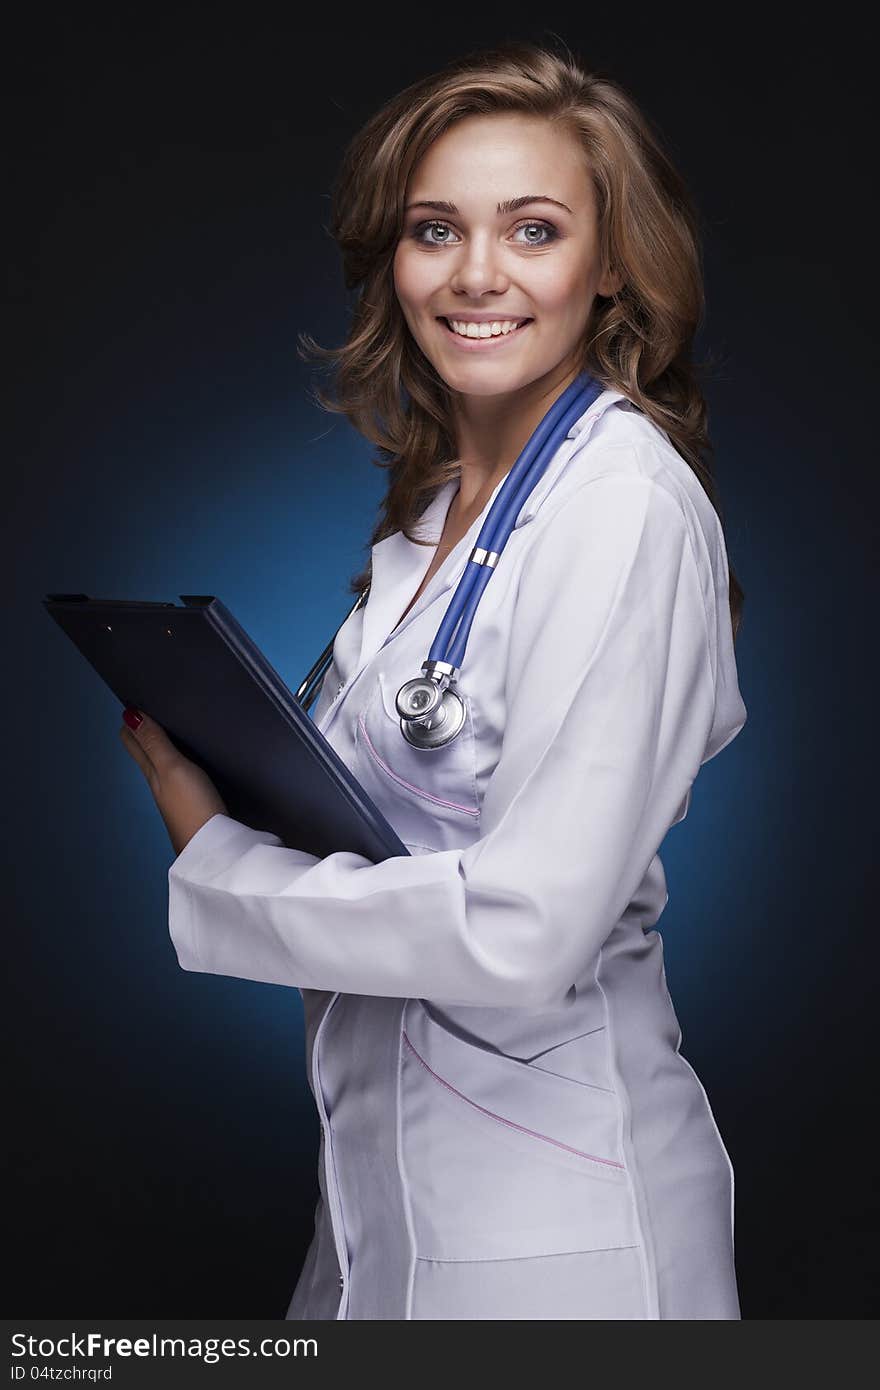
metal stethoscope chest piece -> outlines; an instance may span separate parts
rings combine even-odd
[[[396,706],[404,738],[415,748],[430,749],[444,746],[455,738],[464,724],[467,712],[463,697],[449,684],[454,671],[444,663],[427,661],[422,668],[424,675],[405,682],[397,693]]]
[[[523,506],[570,428],[601,393],[602,387],[584,371],[564,390],[541,420],[504,481],[485,521],[422,669],[422,675],[406,681],[397,692],[396,707],[404,740],[417,749],[430,750],[449,745],[460,732],[468,715],[464,699],[454,687],[463,660],[470,631],[479,602]],[[332,641],[297,692],[297,697],[313,698],[319,679],[321,662],[332,658]],[[351,611],[355,611],[367,594],[366,588]]]

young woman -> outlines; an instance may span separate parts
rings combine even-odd
[[[702,1085],[682,1053],[656,925],[668,898],[658,846],[687,812],[694,777],[745,725],[733,649],[741,602],[704,458],[706,409],[690,360],[702,306],[698,234],[688,195],[644,117],[620,86],[543,47],[510,44],[465,58],[399,94],[351,142],[336,186],[332,229],[358,300],[348,341],[336,352],[335,408],[377,446],[391,477],[368,568],[351,586],[370,595],[341,626],[313,718],[411,851],[377,864],[349,852],[316,858],[230,818],[214,786],[147,715],[119,733],[148,778],[177,856],[169,870],[170,930],[181,967],[298,987],[304,1000],[309,1081],[322,1122],[316,1230],[287,1314],[296,1319],[737,1319],[732,1169]],[[427,750],[404,737],[396,692],[419,673],[493,501],[539,422],[583,371],[598,385],[522,506],[478,606],[456,684],[465,718],[454,739]]]

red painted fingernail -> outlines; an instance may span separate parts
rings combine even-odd
[[[126,707],[123,712],[123,718],[125,722],[131,729],[136,730],[144,720],[135,708],[131,707]]]

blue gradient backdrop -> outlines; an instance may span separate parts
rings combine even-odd
[[[142,776],[119,742],[120,706],[40,606],[46,591],[172,600],[187,592],[218,593],[293,687],[353,602],[345,583],[360,566],[385,483],[363,438],[309,401],[310,370],[294,354],[299,329],[330,345],[343,340],[349,315],[336,251],[325,229],[330,183],[345,141],[384,97],[453,54],[507,34],[541,39],[528,7],[514,7],[502,32],[490,23],[379,48],[365,24],[341,45],[332,29],[203,33],[183,17],[170,32],[72,25],[20,37],[23,143],[16,149],[5,525],[7,1006],[13,1121],[10,1129],[13,1314],[37,1316],[283,1316],[312,1232],[318,1128],[305,1078],[301,1005],[297,990],[180,972],[167,931],[168,840]],[[868,1317],[877,1299],[864,1095],[873,1077],[868,882],[874,847],[866,670],[874,392],[868,390],[867,329],[853,305],[851,270],[834,246],[826,169],[843,158],[833,123],[799,102],[821,62],[809,39],[767,41],[758,52],[732,34],[723,57],[684,30],[579,24],[574,7],[551,21],[569,44],[627,84],[666,134],[705,215],[708,316],[697,348],[717,362],[708,389],[729,552],[748,596],[737,658],[750,721],[732,746],[700,772],[688,817],[662,849],[671,898],[661,922],[671,992],[683,1027],[683,1051],[705,1084],[736,1172],[738,1262],[744,1317]]]

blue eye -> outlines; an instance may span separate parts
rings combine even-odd
[[[522,230],[528,228],[536,228],[548,234],[545,239],[541,241],[537,241],[532,239],[527,239],[525,244],[534,245],[545,245],[558,238],[559,233],[555,227],[550,223],[533,221],[521,224],[516,230]]]
[[[447,232],[453,231],[448,223],[433,219],[418,224],[409,235],[423,245],[437,247],[452,244],[448,239],[437,241],[432,238],[426,241],[423,237],[423,233],[433,229],[437,229]],[[537,228],[544,232],[546,236],[541,240],[527,238],[523,244],[543,247],[558,238],[559,234],[556,228],[552,224],[542,221],[530,220],[520,224],[514,231],[519,231],[528,228]]]

